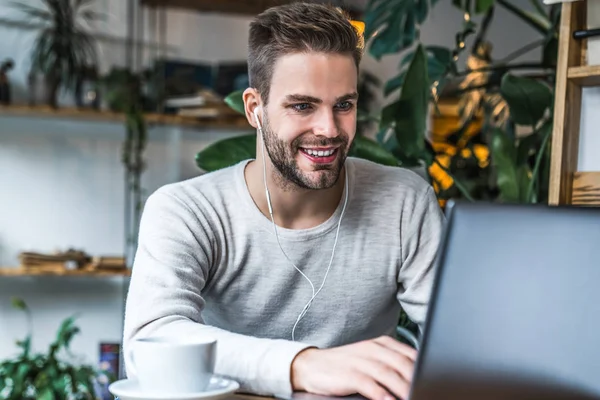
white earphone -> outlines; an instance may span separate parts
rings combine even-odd
[[[312,291],[312,296],[300,313],[292,329],[292,341],[295,341],[295,331],[297,326],[300,321],[308,311],[314,300],[324,286],[326,280],[333,261],[341,224],[348,200],[348,172],[345,173],[345,185],[344,189],[345,193],[345,198],[341,214],[339,219],[330,261],[320,288],[315,293],[315,288],[312,282],[291,260],[282,248],[277,231],[276,225],[274,221],[273,210],[267,183],[266,170],[266,161],[264,139],[262,127],[258,117],[258,107],[254,109],[254,116],[261,138],[261,146],[263,161],[263,176],[268,207],[274,231],[279,247],[283,254],[293,267],[307,280],[311,287]]]

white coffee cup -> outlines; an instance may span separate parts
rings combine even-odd
[[[132,342],[129,350],[125,355],[127,369],[129,373],[134,375],[137,380],[142,391],[152,395],[174,395],[198,393],[206,390],[213,374],[216,360],[216,340],[212,338],[191,339],[185,340],[161,337],[138,339]]]

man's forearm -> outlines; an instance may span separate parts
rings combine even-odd
[[[218,328],[197,323],[181,317],[165,317],[148,324],[134,335],[133,339],[150,335],[165,336],[177,338],[212,337],[217,339],[217,359],[215,369],[216,374],[228,376],[240,383],[241,389],[255,394],[266,395],[285,396],[290,394],[292,389],[290,380],[291,364],[297,354],[310,345],[284,340],[263,339],[234,333]],[[125,342],[125,351],[129,348]]]

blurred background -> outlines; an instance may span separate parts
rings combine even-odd
[[[286,0],[0,0],[0,360],[12,360],[29,345],[14,343],[32,333],[32,350],[45,352],[54,341],[70,343],[72,363],[82,362],[120,374],[118,358],[122,331],[123,308],[139,218],[146,197],[162,185],[200,175],[254,156],[254,134],[239,110],[240,91],[247,87],[247,29],[254,15]],[[560,34],[561,2],[551,5],[535,0],[395,0],[329,0],[350,13],[353,20],[364,24],[366,48],[360,79],[360,120],[353,155],[385,164],[415,169],[434,185],[442,208],[449,198],[483,201],[545,203],[549,201]],[[600,93],[597,87],[583,88],[577,155],[577,172],[600,172],[600,161],[593,155],[599,149]],[[587,61],[598,64],[598,40],[587,40]],[[61,324],[64,319],[76,314],[75,326]],[[588,203],[600,204],[595,191]],[[587,13],[587,17],[599,19],[596,11]]]

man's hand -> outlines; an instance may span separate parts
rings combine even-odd
[[[383,336],[375,339],[329,349],[318,349],[310,348],[299,353],[292,363],[292,390],[309,392],[314,394],[334,396],[344,396],[356,394],[360,394],[372,400],[393,400],[395,396],[405,400],[408,396],[417,353],[414,349],[388,336]]]

